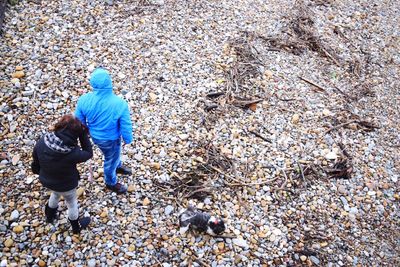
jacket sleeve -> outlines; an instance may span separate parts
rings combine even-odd
[[[36,144],[33,150],[33,153],[32,154],[33,160],[31,164],[31,169],[34,174],[39,174],[40,172],[40,166],[37,154],[37,146]]]
[[[75,155],[74,156],[74,161],[77,163],[84,162],[88,160],[93,157],[93,151],[91,141],[90,141],[88,133],[85,132],[84,134],[79,137],[80,143],[81,145],[81,149],[78,149]]]
[[[132,121],[131,121],[129,108],[127,103],[125,101],[124,105],[124,109],[120,118],[119,121],[121,132],[121,134],[123,139],[126,144],[129,144],[133,142],[133,132]]]
[[[82,100],[81,99],[83,98],[79,98],[78,101],[75,112],[75,117],[79,119],[85,126],[87,126],[86,119],[86,117],[82,110],[82,103],[81,105]]]

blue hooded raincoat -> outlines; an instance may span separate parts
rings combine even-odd
[[[122,136],[124,142],[128,144],[133,141],[132,124],[129,109],[127,102],[113,93],[112,82],[110,75],[105,69],[99,68],[92,73],[90,80],[90,83],[94,91],[83,95],[78,99],[78,103],[76,108],[75,115],[82,123],[88,126],[91,135],[94,139],[101,140],[117,140]]]

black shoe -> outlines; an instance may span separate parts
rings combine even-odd
[[[80,219],[72,220],[68,219],[70,222],[72,227],[73,233],[74,234],[79,234],[81,230],[87,228],[91,220],[90,217],[84,217]]]
[[[47,203],[45,207],[46,222],[49,223],[53,223],[55,219],[58,219],[57,214],[57,208],[59,207],[54,208],[50,208]]]
[[[127,189],[128,188],[124,185],[120,183],[116,183],[116,184],[112,186],[107,184],[106,187],[111,190],[117,193],[117,194],[121,194],[126,193]]]
[[[126,175],[131,175],[132,173],[131,169],[127,167],[123,166],[120,167],[116,169],[116,173]]]

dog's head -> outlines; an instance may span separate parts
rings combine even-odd
[[[220,235],[226,229],[224,221],[221,219],[217,219],[212,217],[209,221],[208,224],[209,228],[212,230],[215,235]]]

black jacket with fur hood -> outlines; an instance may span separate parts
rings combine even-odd
[[[77,187],[80,176],[76,166],[78,163],[87,161],[93,156],[92,145],[87,133],[82,134],[80,137],[75,136],[72,132],[66,129],[64,129],[57,132],[51,132],[44,135],[36,144],[33,151],[33,161],[31,166],[34,174],[39,174],[39,181],[48,189],[58,192],[65,192],[73,189]],[[82,148],[78,147],[77,140],[79,139]]]

